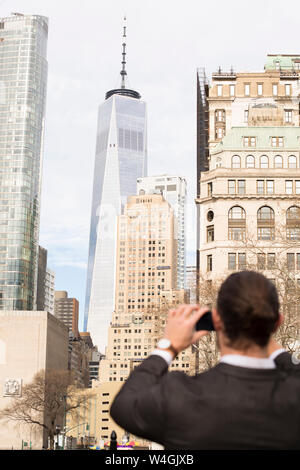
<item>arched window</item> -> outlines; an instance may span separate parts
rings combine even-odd
[[[254,156],[250,155],[249,154],[246,158],[246,168],[255,168],[255,160]]]
[[[266,155],[262,155],[260,158],[260,168],[268,168],[269,166],[269,161],[267,156]]]
[[[300,208],[296,206],[292,206],[287,210],[286,215],[286,221],[287,239],[290,240],[299,240],[300,238]]]
[[[239,156],[238,155],[234,155],[232,158],[232,166],[233,170],[235,168],[241,168],[241,160]]]
[[[258,240],[274,240],[275,234],[274,210],[268,206],[263,206],[258,210],[257,215]]]
[[[242,207],[238,206],[234,206],[229,210],[228,217],[228,239],[237,241],[245,239],[246,223],[246,215],[245,211]]]
[[[291,154],[288,158],[288,168],[297,168],[297,160],[296,156],[292,155]]]
[[[274,159],[274,167],[277,168],[283,168],[283,161],[282,156],[278,155],[276,155]]]

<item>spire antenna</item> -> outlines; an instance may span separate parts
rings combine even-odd
[[[125,89],[125,78],[127,74],[125,67],[126,65],[126,16],[124,16],[123,36],[123,41],[122,48],[123,46],[122,57],[122,69],[120,73],[121,77],[121,89]]]

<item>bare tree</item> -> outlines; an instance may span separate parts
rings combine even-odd
[[[86,396],[83,394],[78,394],[78,390],[74,385],[74,379],[73,375],[70,371],[58,370],[47,370],[46,372],[42,370],[35,375],[31,383],[24,385],[22,391],[22,396],[14,398],[7,407],[0,411],[0,419],[3,420],[13,421],[20,425],[27,425],[36,429],[42,429],[50,441],[50,448],[53,449],[54,445],[54,437],[56,433],[56,426],[61,426],[65,424],[64,421],[66,413],[71,413],[78,408],[83,406]]]
[[[288,227],[282,223],[275,232],[272,247],[258,244],[253,234],[247,232],[243,241],[243,245],[246,250],[247,262],[246,269],[254,270],[262,273],[275,283],[278,293],[280,305],[280,310],[284,317],[284,322],[277,331],[275,335],[278,342],[285,348],[293,353],[297,347],[297,343],[300,338],[300,281],[297,277],[297,272],[300,268],[300,260],[295,259],[295,250],[300,252],[300,246],[298,238],[292,239],[287,236]]]

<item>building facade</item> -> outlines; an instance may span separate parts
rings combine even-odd
[[[0,131],[1,136],[0,147],[0,213],[1,217],[0,232],[0,310],[32,310],[36,308],[36,302],[40,205],[41,169],[45,113],[47,74],[46,54],[48,30],[48,19],[42,16],[13,14],[13,16],[0,19]]]
[[[255,169],[256,177],[261,173],[261,179],[265,179],[265,184],[269,184],[269,192],[273,183],[267,183],[268,175],[272,168],[276,169],[277,179],[282,172],[284,181],[286,176],[281,169],[296,169],[289,166],[289,162],[285,161],[286,166],[280,167],[280,157],[287,158],[291,155],[296,153],[298,148],[293,136],[289,134],[289,129],[298,127],[300,123],[299,118],[299,55],[276,55],[268,54],[263,72],[236,72],[232,70],[224,73],[220,68],[213,76],[210,84],[204,71],[199,70],[197,76],[198,97],[197,114],[197,230],[197,272],[198,276],[206,270],[206,259],[200,256],[200,252],[204,246],[204,239],[207,239],[207,221],[200,211],[200,205],[207,195],[207,186],[203,183],[211,171],[222,172],[226,167],[230,171],[238,170],[238,150],[246,152],[244,164],[240,169]],[[227,161],[229,157],[224,159],[225,152],[226,136],[229,137],[232,152],[237,152],[236,162]],[[267,168],[267,159],[262,155],[270,151],[270,164]],[[276,193],[286,193],[276,184]],[[290,152],[290,155],[281,155],[279,150]],[[251,188],[250,180],[247,184],[247,193]],[[270,180],[276,177],[270,173]],[[260,134],[254,134],[261,128]],[[260,156],[266,161],[260,162]],[[215,183],[214,191],[218,191]],[[227,216],[226,210],[222,217]],[[245,177],[239,174],[241,179]],[[277,159],[273,161],[278,153]]]
[[[186,279],[185,275],[186,259],[186,242],[185,229],[186,207],[186,181],[183,177],[168,175],[160,175],[158,176],[150,176],[137,179],[137,194],[153,194],[155,193],[162,194],[165,200],[169,203],[173,210],[175,219],[174,220],[174,235],[177,241],[177,289],[184,289]]]
[[[67,291],[55,291],[54,311],[54,315],[67,326],[69,330],[73,333],[74,337],[78,338],[79,334],[78,326],[79,310],[79,301],[75,298],[69,298]]]
[[[210,151],[210,170],[201,174],[201,196],[197,202],[200,208],[200,224],[202,228],[200,242],[200,273],[203,278],[212,281],[221,279],[235,270],[252,269],[262,270],[271,279],[275,278],[274,272],[279,266],[287,272],[290,278],[300,279],[300,163],[299,156],[300,126],[252,126],[250,127],[233,127],[217,146]],[[270,106],[270,116],[275,108]]]
[[[105,349],[107,338],[107,332],[114,306],[116,252],[116,219],[121,213],[128,196],[136,193],[136,179],[147,174],[147,144],[146,105],[137,91],[126,88],[125,83],[125,45],[126,31],[123,46],[123,67],[121,73],[122,81],[121,88],[112,90],[106,93],[106,100],[99,107],[92,204],[86,292],[84,330],[90,332],[96,345],[102,353]]]
[[[78,444],[88,442],[92,445],[94,444],[98,446],[102,443],[102,446],[110,440],[111,431],[115,431],[119,443],[126,432],[116,424],[111,417],[109,411],[110,405],[120,388],[121,383],[107,383],[102,385],[97,384],[97,387],[89,388],[85,390],[86,400],[76,413],[68,413],[66,418],[67,436],[71,436],[76,438]],[[84,393],[81,389],[80,394]]]
[[[48,268],[46,269],[45,284],[45,303],[44,310],[54,315],[55,309],[55,272]]]
[[[159,194],[148,194],[129,197],[124,213],[118,219],[117,274],[115,305],[115,310],[108,334],[108,345],[106,349],[106,356],[100,363],[99,379],[101,383],[110,382],[124,382],[133,368],[149,355],[154,348],[159,338],[163,336],[165,314],[170,305],[182,303],[186,300],[184,290],[177,290],[177,242],[174,236],[174,213],[169,203]],[[191,351],[184,351],[173,362],[171,368],[189,371],[193,368],[193,364]]]
[[[32,381],[37,372],[50,370],[68,370],[68,329],[49,312],[33,311],[1,311],[0,316],[0,410],[8,406],[10,401],[22,394],[22,387]],[[0,448],[22,450],[22,442],[27,442],[29,448],[41,450],[43,445],[47,447],[47,437],[40,428],[34,430],[31,426],[19,425],[12,421],[5,422],[1,420],[0,431]]]

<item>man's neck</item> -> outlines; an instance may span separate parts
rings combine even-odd
[[[241,350],[230,348],[221,348],[220,352],[220,356],[229,355],[238,355],[250,357],[259,358],[268,358],[269,356],[267,351],[264,347],[264,349],[259,348],[259,350],[258,350],[254,348],[250,348],[245,350]]]
[[[222,339],[220,339],[219,344],[220,351],[220,355],[221,357],[225,355],[238,355],[257,358],[268,358],[269,356],[269,352],[267,346],[262,348],[256,345],[252,345],[246,348],[240,349],[233,348],[226,345]]]

